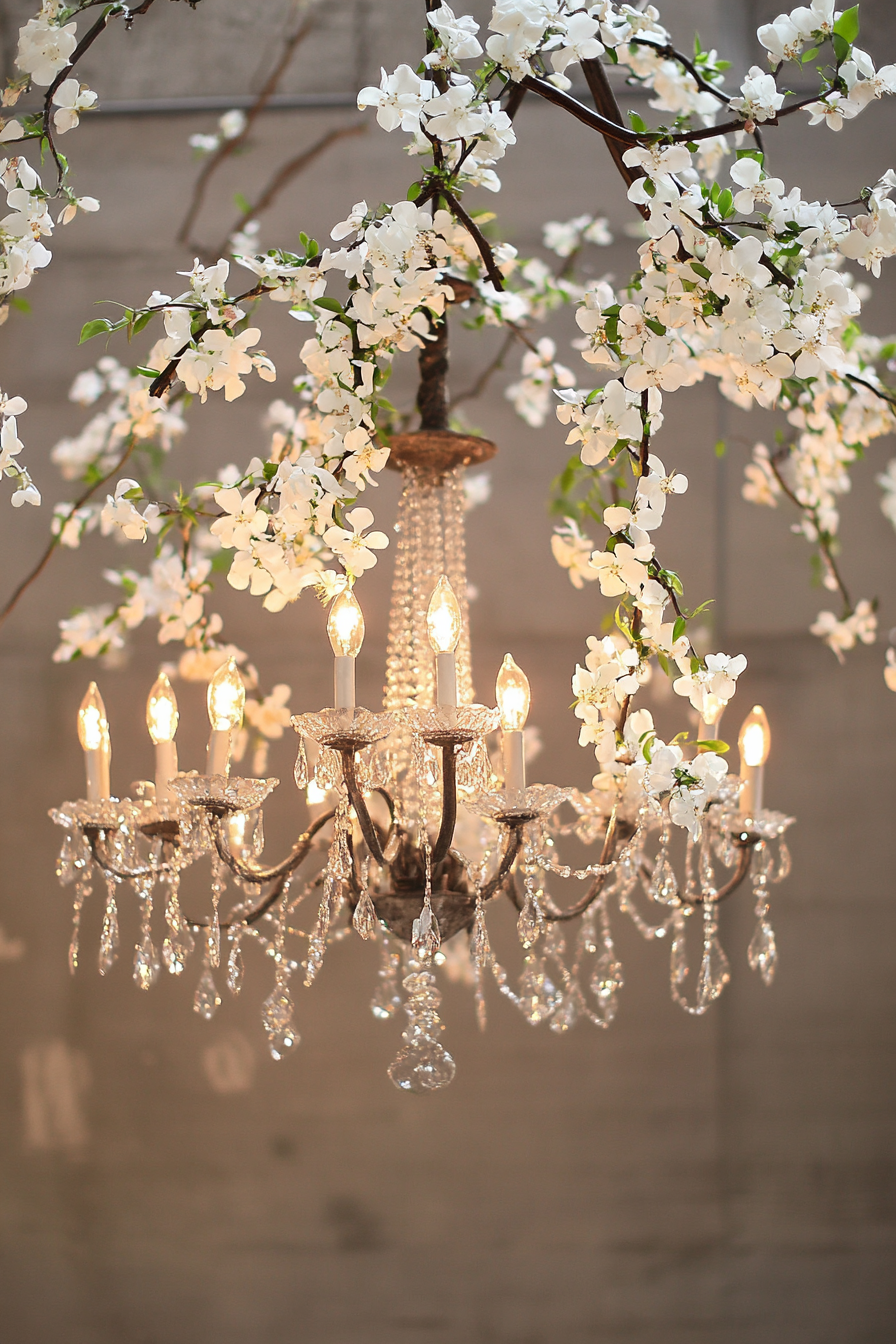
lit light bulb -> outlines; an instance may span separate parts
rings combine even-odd
[[[356,658],[360,652],[365,632],[363,613],[351,589],[346,588],[335,599],[330,609],[327,624],[327,631],[334,654],[338,657]]]
[[[502,729],[506,732],[522,730],[528,716],[530,701],[530,691],[528,679],[514,661],[511,655],[506,654],[496,681],[496,696],[501,719]]]
[[[219,667],[209,682],[207,697],[209,719],[213,729],[218,732],[231,731],[241,726],[245,702],[245,687],[233,656]]]
[[[160,673],[149,694],[146,710],[147,724],[152,741],[156,745],[172,742],[175,737],[179,720],[179,714],[176,698],[166,673]]]
[[[109,743],[108,723],[104,703],[95,682],[91,682],[78,710],[78,734],[80,743],[84,751],[100,751]]]
[[[751,767],[759,767],[765,764],[769,756],[771,741],[770,729],[764,709],[760,706],[755,706],[742,724],[739,736],[739,748],[744,765]]]
[[[763,809],[764,766],[770,753],[771,737],[768,721],[764,710],[760,705],[754,707],[741,726],[738,741],[740,756],[740,774],[744,782],[740,793],[739,806],[742,813],[753,818]]]
[[[110,797],[110,779],[111,745],[109,729],[104,703],[95,682],[91,682],[78,711],[78,737],[85,754],[87,801],[96,801]]]
[[[427,628],[429,640],[433,651],[437,653],[454,653],[459,642],[461,631],[461,610],[447,577],[442,575],[433,591],[427,611]]]

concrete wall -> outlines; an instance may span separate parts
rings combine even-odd
[[[661,456],[690,474],[692,490],[671,506],[663,543],[695,600],[716,592],[719,637],[751,660],[738,704],[765,703],[775,732],[768,801],[795,814],[793,873],[773,905],[782,964],[770,991],[746,968],[749,898],[733,899],[721,923],[735,975],[721,1002],[702,1019],[688,1018],[668,1000],[666,954],[618,922],[626,980],[618,1022],[605,1034],[582,1025],[564,1039],[530,1027],[493,993],[488,1034],[478,1036],[467,991],[448,986],[444,1014],[459,1076],[446,1092],[422,1099],[397,1094],[385,1075],[399,1032],[369,1016],[375,958],[357,939],[332,950],[313,991],[297,990],[302,1047],[290,1062],[272,1063],[257,1022],[270,973],[255,958],[244,993],[206,1025],[189,1010],[195,972],[140,995],[122,963],[104,980],[93,969],[100,904],[87,911],[84,966],[73,980],[65,968],[70,912],[53,874],[58,837],[45,812],[82,785],[74,716],[91,668],[52,665],[56,621],[76,604],[109,597],[99,569],[120,553],[98,540],[57,560],[2,632],[0,986],[0,1315],[3,1344],[391,1344],[395,1341],[512,1344],[888,1344],[896,1336],[893,1033],[893,731],[896,701],[881,680],[881,649],[858,650],[843,669],[804,629],[824,600],[809,588],[808,555],[783,513],[760,512],[740,500],[742,469],[754,439],[772,433],[773,417],[733,412],[708,383],[670,398]],[[195,172],[186,136],[213,123],[210,115],[89,119],[71,140],[78,190],[99,195],[104,209],[57,236],[53,269],[28,291],[32,316],[15,315],[0,334],[3,386],[30,399],[21,427],[48,506],[65,494],[46,458],[51,445],[86,417],[65,399],[73,375],[101,352],[76,343],[96,296],[140,300],[192,260],[172,239]],[[537,776],[587,786],[591,771],[568,710],[570,673],[606,605],[593,591],[576,594],[550,560],[544,492],[565,456],[557,426],[527,431],[495,391],[470,417],[501,443],[492,502],[470,517],[475,672],[483,697],[508,646],[528,672],[545,745]],[[117,32],[85,74],[107,99],[251,91],[273,57],[290,5],[159,5],[127,35]],[[603,147],[545,105],[524,105],[499,202],[505,234],[523,250],[538,249],[540,221],[598,208],[620,240],[596,261],[621,279],[631,267],[630,211]],[[416,51],[416,0],[334,2],[284,87],[293,93],[347,91]],[[357,198],[397,200],[409,178],[400,143],[372,129],[341,144],[286,193],[262,226],[266,243],[325,231]],[[774,169],[806,189],[847,200],[893,162],[893,104],[834,136],[793,119],[770,137]],[[266,682],[289,681],[296,709],[326,703],[330,667],[321,614],[310,599],[275,619],[232,591],[220,602],[230,637],[250,651]],[[236,189],[250,194],[279,160],[357,114],[340,109],[272,113],[212,192],[199,234],[210,241],[227,230]],[[882,595],[882,630],[895,624],[892,530],[878,509],[873,481],[893,447],[876,442],[844,507],[844,566],[855,590]],[[118,787],[150,768],[141,707],[160,655],[146,632],[125,665],[100,676],[113,727]],[[256,382],[234,408],[193,407],[182,471],[193,479],[265,442],[259,425],[272,390]],[[711,0],[672,0],[665,12],[681,42],[696,23],[706,44],[733,42],[757,60],[747,9]],[[368,633],[358,689],[374,705],[381,686],[389,562],[364,581]],[[3,514],[4,591],[40,548],[48,510]],[[264,320],[284,388],[298,365],[295,327],[274,310]],[[183,692],[182,762],[196,765],[204,738],[202,696]],[[270,847],[281,851],[295,823],[290,782],[271,803]],[[495,341],[458,341],[452,382],[466,387]],[[872,8],[879,64],[894,55],[896,25],[884,0]],[[892,329],[892,267],[867,308],[872,330]],[[290,781],[292,742],[272,751],[271,771]],[[384,481],[377,498],[384,519],[395,509],[396,482]],[[510,921],[496,921],[496,937],[510,957]],[[122,920],[125,947],[137,931],[130,908]],[[7,28],[31,6],[5,4]],[[731,445],[721,462],[711,452],[720,435]]]

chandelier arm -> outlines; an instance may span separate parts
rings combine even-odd
[[[223,818],[217,818],[213,824],[212,830],[215,846],[218,854],[235,876],[247,881],[260,884],[288,876],[303,862],[310,850],[314,837],[336,814],[333,810],[318,817],[300,837],[290,854],[283,862],[267,869],[243,862],[234,855],[224,839],[222,827]]]
[[[602,891],[609,873],[597,874],[583,897],[565,910],[543,910],[545,920],[550,923],[569,921],[584,913],[594,902]],[[622,837],[618,835],[617,815],[615,807],[609,819],[599,861],[601,865],[611,863],[615,857],[618,842]],[[514,900],[518,909],[522,909],[517,893],[514,888]]]
[[[343,767],[343,777],[351,804],[355,811],[363,837],[371,854],[378,864],[385,865],[386,861],[375,826],[368,810],[357,781],[355,765],[355,747],[342,747],[340,751]]]
[[[682,907],[702,906],[706,904],[717,904],[729,896],[742,885],[750,870],[752,860],[753,842],[740,842],[738,846],[740,850],[737,866],[733,875],[712,897],[693,897],[680,903]]]
[[[522,845],[522,833],[525,821],[507,824],[509,832],[506,845],[497,873],[480,891],[483,901],[490,899],[506,886],[506,881]]]
[[[284,872],[276,881],[272,889],[259,904],[251,909],[245,916],[220,922],[219,927],[223,932],[239,925],[249,926],[257,922],[273,907],[282,896],[289,874]],[[211,922],[207,920],[199,921],[190,919],[184,916],[184,920],[192,929],[197,930],[208,928]]]
[[[151,875],[155,875],[169,871],[170,865],[165,864],[157,867],[147,865],[128,871],[117,867],[112,863],[104,849],[100,848],[100,836],[105,833],[103,827],[84,827],[84,831],[89,843],[93,860],[103,872],[124,880],[130,880]]]
[[[442,808],[442,819],[437,839],[432,852],[431,861],[433,867],[440,863],[448,854],[455,831],[457,815],[456,760],[455,743],[442,744],[442,781],[443,785]]]

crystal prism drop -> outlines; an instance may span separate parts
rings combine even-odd
[[[207,1021],[211,1019],[221,1004],[222,1000],[216,988],[209,966],[205,964],[196,990],[193,1003],[194,1011]]]
[[[439,1042],[426,1041],[418,1044],[409,1044],[402,1048],[388,1069],[389,1078],[398,1089],[420,1094],[447,1086],[455,1078],[456,1064],[452,1057]]]
[[[730,972],[728,959],[718,939],[714,933],[704,946],[704,953],[698,983],[698,1003],[704,1006],[717,999],[730,979]]]
[[[186,924],[182,922],[180,926],[166,937],[163,943],[162,952],[163,961],[169,972],[174,975],[179,975],[184,971],[188,959],[195,948],[195,939]]]
[[[287,989],[277,986],[262,1006],[262,1022],[268,1037],[269,1047],[273,1058],[279,1061],[299,1045],[301,1039],[295,1029],[292,1017],[293,1007],[291,997]]]
[[[428,897],[426,897],[419,917],[413,921],[412,932],[412,945],[426,956],[433,956],[440,948],[441,938],[438,922],[432,910]]]
[[[144,990],[149,990],[155,982],[158,976],[160,967],[159,961],[152,943],[148,928],[142,931],[140,940],[136,946],[133,973],[134,980],[138,987]]]
[[[763,918],[758,923],[748,950],[748,961],[751,969],[759,971],[765,984],[770,985],[773,981],[776,968],[777,958],[776,942],[774,932],[771,925]]]
[[[575,1025],[580,1014],[580,996],[577,992],[571,991],[562,997],[552,1015],[550,1023],[551,1030],[559,1034],[563,1034]]]
[[[241,944],[238,938],[232,944],[228,958],[226,974],[226,983],[229,990],[233,995],[238,995],[241,990],[244,968]]]
[[[304,737],[299,734],[297,754],[294,770],[294,777],[296,785],[300,791],[304,791],[308,783],[308,767],[304,741]]]
[[[364,889],[354,911],[352,922],[357,933],[366,940],[376,937],[379,925],[372,899],[368,891]]]
[[[99,972],[103,975],[107,974],[116,960],[119,941],[119,932],[117,907],[113,891],[110,890],[104,914],[99,953]]]
[[[661,850],[656,859],[651,884],[651,893],[658,902],[664,904],[674,904],[678,897],[678,883],[673,868],[665,851]]]
[[[542,930],[542,923],[537,902],[530,891],[526,896],[525,901],[517,922],[517,929],[520,942],[524,948],[528,949],[536,942]]]

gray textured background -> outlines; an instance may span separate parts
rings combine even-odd
[[[666,952],[618,924],[627,980],[618,1021],[608,1033],[535,1031],[494,994],[488,1034],[478,1037],[467,991],[448,987],[444,1014],[459,1076],[447,1092],[422,1099],[398,1095],[384,1074],[399,1033],[368,1014],[375,959],[357,940],[331,951],[314,991],[297,990],[302,1048],[282,1066],[269,1059],[256,1015],[270,975],[255,959],[243,995],[206,1024],[189,1011],[195,971],[140,995],[123,963],[104,981],[93,970],[100,904],[87,913],[85,966],[74,980],[64,968],[70,915],[53,873],[57,838],[45,810],[82,785],[74,716],[90,669],[51,665],[57,618],[112,593],[98,573],[115,549],[97,540],[59,559],[0,635],[3,746],[0,1013],[0,1331],[4,1344],[392,1344],[394,1340],[517,1344],[889,1344],[896,1336],[893,1033],[893,697],[882,684],[880,648],[854,652],[844,669],[804,630],[826,597],[808,586],[807,547],[788,531],[789,517],[743,504],[739,485],[752,441],[772,432],[771,417],[732,411],[707,383],[669,398],[660,456],[689,473],[692,490],[670,507],[662,544],[694,600],[716,593],[719,642],[750,657],[734,719],[762,700],[775,730],[767,797],[795,814],[794,871],[774,905],[781,960],[775,987],[766,991],[747,968],[748,898],[733,901],[721,920],[734,982],[705,1018],[689,1019],[668,1000]],[[65,495],[46,459],[53,442],[87,417],[65,400],[71,379],[100,349],[77,350],[77,333],[97,296],[140,300],[191,262],[172,240],[196,169],[185,141],[213,115],[89,119],[70,139],[78,189],[101,197],[103,210],[56,235],[53,267],[27,292],[34,309],[0,331],[3,386],[30,399],[21,427],[48,506]],[[558,426],[526,430],[495,391],[470,417],[500,442],[493,501],[470,518],[475,676],[484,697],[506,647],[528,671],[545,748],[536,776],[586,786],[591,770],[568,710],[570,673],[604,607],[593,589],[577,595],[550,559],[544,492],[565,455]],[[205,0],[197,12],[161,4],[128,35],[116,31],[82,73],[106,100],[252,92],[274,57],[290,6]],[[525,104],[503,172],[502,231],[524,251],[538,250],[540,221],[595,209],[607,214],[619,241],[593,262],[621,279],[632,266],[631,213],[603,146],[552,108]],[[417,53],[417,0],[334,1],[283,86],[293,94],[347,92]],[[265,243],[325,232],[357,198],[397,200],[410,178],[399,140],[371,129],[345,142],[289,190],[262,226]],[[845,200],[894,162],[892,102],[835,135],[794,118],[769,136],[773,168],[810,191]],[[326,702],[330,666],[321,613],[310,599],[274,619],[246,595],[223,594],[227,634],[252,654],[266,682],[289,681],[296,709]],[[892,529],[880,513],[873,479],[893,445],[875,443],[844,506],[845,573],[856,592],[882,595],[882,630],[895,624]],[[263,181],[277,161],[358,114],[339,110],[272,113],[253,136],[253,151],[222,173],[198,230],[209,241],[227,231],[233,193]],[[125,667],[99,676],[112,721],[118,786],[150,769],[142,706],[160,654],[146,631]],[[259,423],[273,390],[255,381],[239,404],[192,409],[183,476],[196,477],[265,443]],[[682,45],[694,29],[740,61],[761,59],[750,29],[777,11],[725,0],[670,0],[663,13]],[[363,583],[369,633],[359,674],[362,699],[375,705],[381,683],[389,562]],[[5,589],[38,551],[49,511],[5,511],[1,540]],[[880,63],[896,56],[896,26],[887,0],[863,8],[866,40]],[[284,389],[297,366],[296,328],[275,308],[264,321]],[[197,764],[206,729],[199,690],[183,691],[182,763]],[[285,782],[271,806],[270,847],[282,850],[296,821],[293,788]],[[893,329],[892,262],[866,311],[873,331]],[[452,383],[467,386],[496,337],[458,346]],[[289,781],[292,742],[272,751],[272,771]],[[376,499],[384,520],[395,510],[396,481],[385,480]],[[32,6],[0,6],[6,34]],[[721,463],[711,453],[720,434],[731,446]]]

